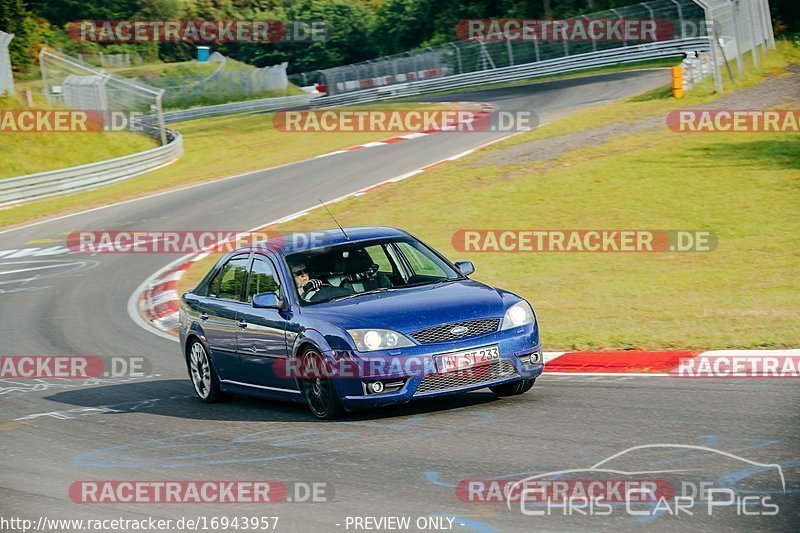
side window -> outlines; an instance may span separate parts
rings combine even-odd
[[[256,257],[253,263],[247,295],[247,302],[252,303],[254,295],[269,292],[273,293],[280,298],[280,286],[279,279],[272,264],[269,260]]]
[[[416,275],[428,276],[447,277],[445,271],[437,265],[428,257],[416,248],[405,242],[398,242],[398,247],[411,265]]]
[[[381,245],[373,245],[365,248],[374,263],[379,265],[379,271],[391,274],[393,271],[390,260],[387,256],[385,251]]]
[[[231,260],[225,265],[221,271],[221,277],[218,297],[223,299],[236,300],[241,300],[243,295],[245,285],[247,278],[247,268],[248,256],[240,256]]]

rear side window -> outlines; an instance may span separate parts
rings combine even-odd
[[[236,300],[242,300],[244,292],[244,288],[247,278],[247,270],[248,256],[240,256],[229,261],[213,279],[209,288],[209,295],[223,299]],[[219,287],[216,286],[217,278],[219,278]]]

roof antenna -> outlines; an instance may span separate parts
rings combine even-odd
[[[342,232],[347,240],[349,241],[349,237],[341,225],[340,225],[331,212],[325,204],[320,198],[319,200],[320,202],[334,221]]]

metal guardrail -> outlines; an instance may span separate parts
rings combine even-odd
[[[308,104],[317,95],[307,94],[293,96],[269,98],[240,102],[236,102],[196,108],[167,112],[163,114],[165,124],[169,123],[200,118],[221,115],[259,112]]]
[[[531,63],[484,70],[474,72],[367,89],[319,98],[311,102],[311,107],[325,107],[399,98],[460,89],[484,85],[517,81],[619,64],[680,56],[684,53],[694,51],[700,52],[712,49],[709,37],[700,37],[652,43],[587,53]]]
[[[62,169],[0,180],[0,207],[9,206],[101,187],[116,182],[128,179],[159,168],[175,161],[183,154],[183,139],[179,133],[168,131],[168,144],[142,152],[104,161]]]

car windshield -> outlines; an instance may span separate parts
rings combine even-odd
[[[443,283],[465,277],[423,243],[409,236],[405,237],[348,243],[291,254],[286,257],[301,305],[311,305],[335,300],[356,298],[364,294],[397,290],[409,287]]]

